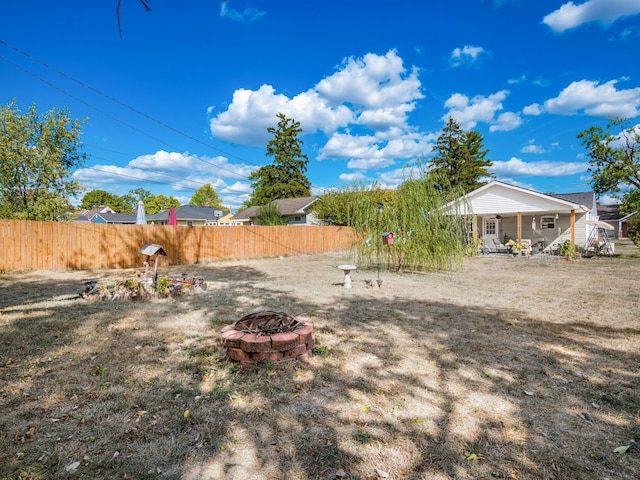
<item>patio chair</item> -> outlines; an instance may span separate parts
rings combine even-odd
[[[501,242],[494,239],[492,239],[496,252],[497,253],[510,253],[510,248],[505,245]]]

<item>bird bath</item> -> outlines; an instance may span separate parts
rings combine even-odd
[[[357,269],[357,267],[353,265],[342,265],[338,266],[338,268],[344,271],[344,288],[352,288],[351,280],[350,276],[350,272]]]

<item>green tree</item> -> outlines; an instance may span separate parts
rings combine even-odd
[[[132,189],[126,194],[120,197],[122,207],[122,211],[118,213],[135,213],[137,209],[138,201],[142,200],[146,207],[147,199],[148,199],[154,196],[151,192],[140,187],[136,189]]]
[[[145,213],[153,215],[167,210],[171,207],[180,207],[180,202],[174,197],[169,197],[162,195],[153,195],[143,200],[145,208]]]
[[[282,215],[280,210],[275,203],[270,203],[265,205],[258,208],[256,212],[257,216],[257,221],[258,225],[269,226],[276,226],[287,225],[288,223]]]
[[[355,184],[340,190],[337,189],[326,192],[311,206],[311,210],[315,216],[325,224],[339,226],[353,226],[356,218],[358,217],[359,205],[365,204],[370,205],[376,205],[379,203],[388,204],[395,193],[393,190],[382,190],[378,184],[369,185]]]
[[[609,124],[604,128],[593,126],[577,135],[588,152],[587,154],[590,158],[590,170],[592,174],[591,184],[597,195],[609,193],[621,199],[621,211],[625,213],[631,213],[640,209],[640,128],[631,124],[627,119],[620,117],[615,117],[609,119]]]
[[[0,216],[4,218],[39,220],[56,220],[72,208],[67,199],[80,193],[82,188],[78,181],[72,179],[73,170],[83,165],[86,156],[81,151],[80,137],[81,133],[81,121],[71,119],[67,109],[53,109],[43,114],[38,113],[35,104],[31,105],[25,114],[18,110],[16,100],[5,106],[0,106]]]
[[[270,127],[266,130],[275,137],[268,142],[266,155],[275,157],[273,163],[262,167],[250,174],[249,179],[253,181],[253,190],[248,205],[264,205],[274,200],[285,198],[293,198],[311,195],[311,183],[305,174],[307,169],[308,159],[302,152],[301,148],[302,142],[298,137],[302,131],[300,124],[293,119],[287,118],[283,113],[278,113],[278,128]]]
[[[484,137],[476,131],[465,131],[461,128],[460,124],[450,117],[441,134],[437,140],[435,149],[437,154],[429,163],[429,173],[430,181],[441,191],[449,190],[451,186],[460,187],[463,193],[467,193],[485,184],[482,178],[491,178],[495,176],[487,169],[492,166],[492,161],[485,158],[489,151],[483,148]]]
[[[221,203],[219,196],[210,183],[202,186],[195,191],[188,205],[197,206],[208,206],[219,209],[224,209]]]
[[[92,190],[86,193],[81,200],[80,207],[89,210],[98,206],[108,206],[118,213],[122,212],[122,198],[116,195],[100,189]]]

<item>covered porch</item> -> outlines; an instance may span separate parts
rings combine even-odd
[[[587,220],[597,219],[597,210],[594,192],[587,192],[571,194],[544,194],[497,181],[492,181],[464,196],[460,206],[463,215],[473,217],[471,229],[483,253],[507,253],[506,244],[511,240],[520,245],[527,244],[529,253],[555,252],[566,240],[577,246],[585,246],[590,229]]]
[[[569,240],[574,244],[576,243],[576,213],[574,209],[567,212],[541,211],[537,213],[529,212],[525,213],[521,212],[491,213],[476,216],[476,228],[482,241],[481,246],[482,253],[505,253],[506,247],[510,240],[514,240],[520,245],[524,244],[528,245],[528,251],[532,254],[545,253],[554,253],[564,241]]]

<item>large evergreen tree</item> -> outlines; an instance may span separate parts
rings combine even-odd
[[[275,136],[267,143],[267,156],[275,157],[273,163],[262,167],[252,173],[249,178],[253,183],[253,190],[248,205],[264,205],[274,200],[285,198],[293,198],[311,195],[311,183],[305,174],[307,169],[308,159],[302,152],[301,148],[302,142],[298,137],[302,131],[300,123],[278,112],[278,128],[270,127],[266,130]]]
[[[483,146],[484,137],[476,131],[464,131],[459,123],[450,117],[437,141],[435,149],[437,154],[429,163],[429,177],[442,191],[449,190],[453,186],[467,193],[481,186],[485,183],[482,179],[495,176],[487,169],[492,165],[492,161],[485,158],[488,152]]]
[[[68,197],[77,195],[81,190],[80,184],[72,178],[73,170],[84,163],[85,157],[80,146],[81,123],[77,120],[73,120],[65,109],[60,110],[52,109],[43,115],[38,113],[33,103],[25,114],[19,112],[15,100],[5,106],[0,106],[0,217],[35,220],[56,220],[71,209]]]

